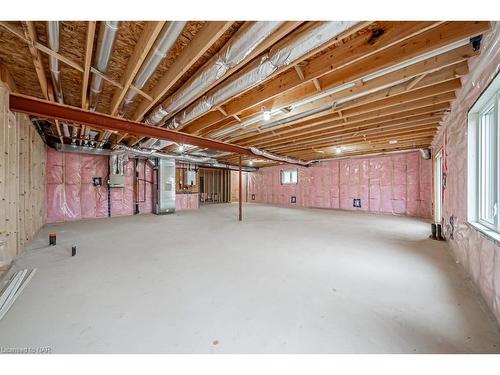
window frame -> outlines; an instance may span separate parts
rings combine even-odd
[[[500,190],[500,109],[500,76],[497,75],[479,97],[475,104],[471,107],[468,113],[468,171],[467,175],[468,193],[467,211],[469,223],[478,229],[496,240],[500,240],[500,216],[499,212]],[[491,174],[491,182],[490,189],[492,196],[491,200],[493,207],[493,220],[489,221],[484,215],[484,195],[487,189],[483,185],[485,181],[483,177],[483,159],[484,155],[483,150],[484,115],[488,113],[493,108],[493,119],[492,134],[490,138],[490,145],[492,153],[491,158],[492,162],[487,174]]]
[[[299,181],[298,178],[298,168],[294,168],[296,169],[292,169],[280,170],[280,184],[283,185],[297,185]],[[290,182],[284,182],[284,178],[283,178],[286,173],[290,173]],[[292,177],[292,173],[295,172],[296,177],[296,181],[294,182],[293,183]]]

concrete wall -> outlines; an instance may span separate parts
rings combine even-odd
[[[15,114],[9,111],[9,89],[0,82],[0,271],[5,267],[22,252],[24,244],[33,237],[44,224],[46,215],[45,194],[46,174],[45,176],[46,146],[27,116],[20,114]]]
[[[500,68],[500,23],[496,22],[493,26],[493,30],[483,37],[481,54],[469,62],[470,73],[463,79],[462,88],[459,92],[450,112],[443,123],[439,133],[433,143],[433,151],[435,155],[439,150],[443,150],[444,172],[446,176],[446,188],[443,195],[443,221],[446,237],[455,257],[463,266],[500,322],[500,245],[471,227],[467,223],[467,113],[476,100],[498,72]],[[454,221],[452,226],[450,218]]]
[[[431,217],[431,200],[432,166],[431,160],[424,160],[418,151],[413,152],[358,158],[349,158],[322,162],[309,168],[299,167],[298,185],[280,185],[280,170],[294,168],[296,166],[284,165],[262,168],[257,173],[249,173],[249,201],[301,207],[310,207],[365,211],[424,217]],[[361,208],[352,207],[354,198],[361,199]],[[296,196],[296,203],[291,203],[291,196]]]

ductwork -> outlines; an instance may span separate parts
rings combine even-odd
[[[57,102],[64,104],[63,92],[62,90],[61,77],[59,67],[59,60],[50,54],[49,59],[49,64],[53,86]],[[55,52],[59,52],[59,44],[60,34],[59,21],[48,21],[47,24],[48,41],[50,49]],[[67,124],[63,122],[63,132],[65,137],[70,137],[69,129]]]
[[[191,155],[170,153],[162,153],[152,150],[147,151],[122,145],[118,145],[113,149],[112,156],[124,155],[128,158],[130,156],[149,158],[153,158],[174,159],[180,161],[188,162],[211,167],[238,170],[239,167],[232,165],[218,162],[217,160],[209,157],[199,157]],[[257,171],[257,168],[245,167],[242,170],[249,171]],[[115,158],[112,163],[119,163],[121,159]],[[119,165],[115,168],[119,169]]]
[[[204,92],[215,83],[225,77],[227,72],[239,64],[280,26],[284,23],[282,22],[252,22],[242,28],[229,40],[218,54],[213,57],[192,77],[180,89],[161,104],[148,116],[145,122],[149,124],[155,125],[160,123],[164,117],[181,109]]]
[[[110,61],[120,22],[118,21],[105,21],[100,29],[98,40],[98,44],[95,64],[95,68],[100,72],[104,74],[106,73]],[[102,77],[96,74],[93,74],[90,90],[90,103],[89,107],[91,111],[95,111],[98,103],[98,98],[102,90],[103,82]]]
[[[134,81],[134,86],[139,89],[143,88],[145,84],[154,73],[161,62],[167,55],[170,50],[181,34],[187,22],[183,21],[176,21],[174,22],[170,22],[163,30],[158,39],[157,45],[153,53],[142,66]],[[137,90],[129,89],[123,101],[123,103],[118,116],[122,117],[127,107],[133,100],[137,94]]]
[[[269,53],[265,55],[260,59],[255,61],[243,71],[222,84],[211,92],[191,105],[181,113],[173,118],[168,124],[169,129],[174,129],[206,113],[215,107],[238,95],[256,85],[264,81],[279,69],[287,66],[329,41],[336,37],[341,33],[353,26],[357,22],[349,21],[336,21],[332,22],[323,22],[316,26],[302,31],[298,37],[284,42],[277,46],[273,47]],[[151,116],[152,119],[156,121],[157,117]],[[172,112],[168,107],[167,112]]]
[[[254,154],[258,156],[265,157],[265,158],[281,162],[283,162],[291,164],[296,164],[307,167],[314,163],[315,162],[301,160],[299,159],[295,159],[283,156],[276,155],[272,153],[253,147],[250,147],[250,151]]]
[[[170,22],[163,29],[157,40],[158,40],[156,47],[154,51],[142,66],[134,81],[134,86],[139,89],[142,89],[146,83],[154,73],[161,62],[167,55],[170,50],[181,34],[187,22],[183,21],[176,21]],[[137,91],[133,89],[129,89],[120,107],[118,114],[119,118],[125,115],[127,108],[133,101],[137,94]],[[107,142],[112,132],[106,131],[100,146],[101,147]]]

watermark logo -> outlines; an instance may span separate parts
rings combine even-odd
[[[49,354],[52,352],[52,348],[50,346],[28,347],[8,347],[0,346],[0,354]]]

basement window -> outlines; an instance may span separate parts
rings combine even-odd
[[[468,119],[468,220],[471,224],[484,233],[498,240],[500,239],[500,227],[498,209],[500,194],[500,153],[498,149],[500,145],[499,116],[500,92],[500,76],[497,76],[479,98],[469,112]]]
[[[289,184],[298,184],[298,170],[296,169],[292,169],[288,170],[282,170],[280,176],[282,185]]]

